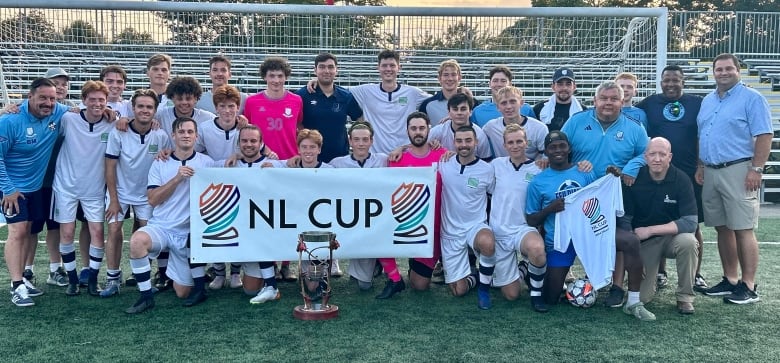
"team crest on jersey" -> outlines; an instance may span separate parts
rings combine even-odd
[[[159,148],[158,144],[150,144],[148,147],[148,153],[151,154],[156,154],[159,152]]]
[[[670,103],[664,106],[662,113],[666,120],[673,121],[678,121],[685,116],[685,108],[682,103],[678,102]]]
[[[622,131],[618,131],[615,135],[615,139],[618,141],[622,141],[624,138],[624,133]]]
[[[109,134],[107,133],[102,133],[100,137],[101,143],[107,143],[109,138]]]
[[[407,105],[408,101],[408,98],[404,96],[405,97],[399,97],[398,99],[398,103],[402,105]]]
[[[423,221],[427,215],[430,209],[431,193],[430,188],[424,184],[403,183],[393,192],[391,200],[393,217],[399,224],[394,231],[394,244],[418,244],[427,243],[429,232]]]
[[[311,100],[310,103],[310,105],[315,106],[319,103],[315,100]]]
[[[291,108],[288,107],[284,109],[284,111],[283,116],[288,118],[293,117]]]
[[[663,202],[666,203],[672,204],[676,204],[678,202],[675,200],[670,198],[668,194],[666,194],[664,199]]]
[[[555,193],[555,199],[563,198],[574,193],[583,187],[575,180],[568,179],[559,185],[558,189]]]
[[[334,103],[332,106],[332,111],[335,112],[339,112],[341,108],[341,107],[340,103]]]
[[[49,124],[47,126],[50,131],[55,131],[56,129],[56,124],[53,122],[49,122]]]
[[[207,226],[202,235],[203,239],[209,241],[201,243],[203,247],[235,247],[239,245],[237,238],[239,237],[238,231],[232,224],[235,220],[239,212],[240,191],[237,186],[233,185],[220,183],[216,185],[211,184],[199,195],[199,210],[201,218]]]
[[[598,236],[607,230],[609,226],[604,215],[600,212],[600,204],[598,198],[591,198],[584,201],[582,205],[582,211],[585,216],[589,218],[591,227],[594,234]]]
[[[28,127],[26,130],[26,134],[27,138],[32,138],[36,137],[36,135],[34,129],[32,127]]]
[[[471,188],[477,188],[479,184],[479,180],[477,178],[469,177],[467,180],[467,186]]]
[[[525,181],[527,182],[531,182],[533,179],[535,175],[531,173],[526,173],[525,176]]]

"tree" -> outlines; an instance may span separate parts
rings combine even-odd
[[[90,22],[82,20],[75,20],[70,25],[63,29],[63,41],[67,43],[90,44],[103,44],[105,43],[103,35],[98,32]]]
[[[203,13],[162,13],[158,14],[173,35],[167,43],[203,46],[215,46],[245,48],[250,47],[289,47],[312,48],[345,47],[374,48],[384,43],[388,38],[377,29],[384,21],[382,17],[353,16],[327,16],[316,14],[307,15],[273,14]],[[246,3],[323,5],[326,0],[237,0],[231,1],[219,0],[215,2]],[[350,5],[384,5],[386,0],[351,0]]]
[[[44,12],[39,10],[31,10],[29,11],[20,11],[14,16],[0,21],[0,42],[12,44],[16,46],[24,45],[29,46],[34,45],[34,43],[51,43],[59,41],[59,35],[55,28],[53,23],[48,20]]]
[[[147,32],[141,32],[131,27],[129,27],[122,30],[113,40],[113,44],[134,45],[139,45],[154,44],[154,40],[152,35]]]
[[[434,36],[430,33],[423,34],[412,40],[412,48],[416,50],[484,50],[492,48],[497,43],[497,38],[493,37],[486,31],[479,31],[479,25],[470,24],[462,20],[447,27],[446,31],[442,34]]]

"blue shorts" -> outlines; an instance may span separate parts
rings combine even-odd
[[[18,199],[19,210],[13,213],[9,216],[4,209],[2,212],[8,224],[40,220],[45,220],[47,216],[48,206],[50,201],[46,199],[42,190],[31,192],[21,194],[24,196]],[[2,197],[2,193],[0,193],[0,197]]]
[[[564,252],[560,252],[556,250],[552,250],[547,252],[547,266],[554,268],[567,267],[571,267],[575,260],[576,256],[576,252],[574,248],[573,243],[570,243],[568,249]]]
[[[44,200],[48,200],[45,207],[46,218],[42,219],[33,220],[31,226],[31,234],[37,234],[43,231],[44,224],[48,230],[59,230],[59,223],[50,218],[51,214],[51,202],[52,192],[53,192],[51,187],[44,187],[39,191],[42,193]]]

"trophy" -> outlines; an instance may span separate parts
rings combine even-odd
[[[334,233],[326,231],[307,231],[299,234],[297,249],[299,256],[299,272],[302,298],[305,304],[296,306],[293,311],[294,317],[301,320],[326,320],[338,317],[339,310],[338,306],[329,303],[331,295],[330,274],[330,268],[334,250],[338,248],[339,244]],[[308,245],[322,245],[311,249]]]

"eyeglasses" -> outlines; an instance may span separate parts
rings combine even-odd
[[[670,105],[670,113],[675,117],[679,117],[679,116],[681,112],[682,106],[679,102],[680,101],[676,101]]]

